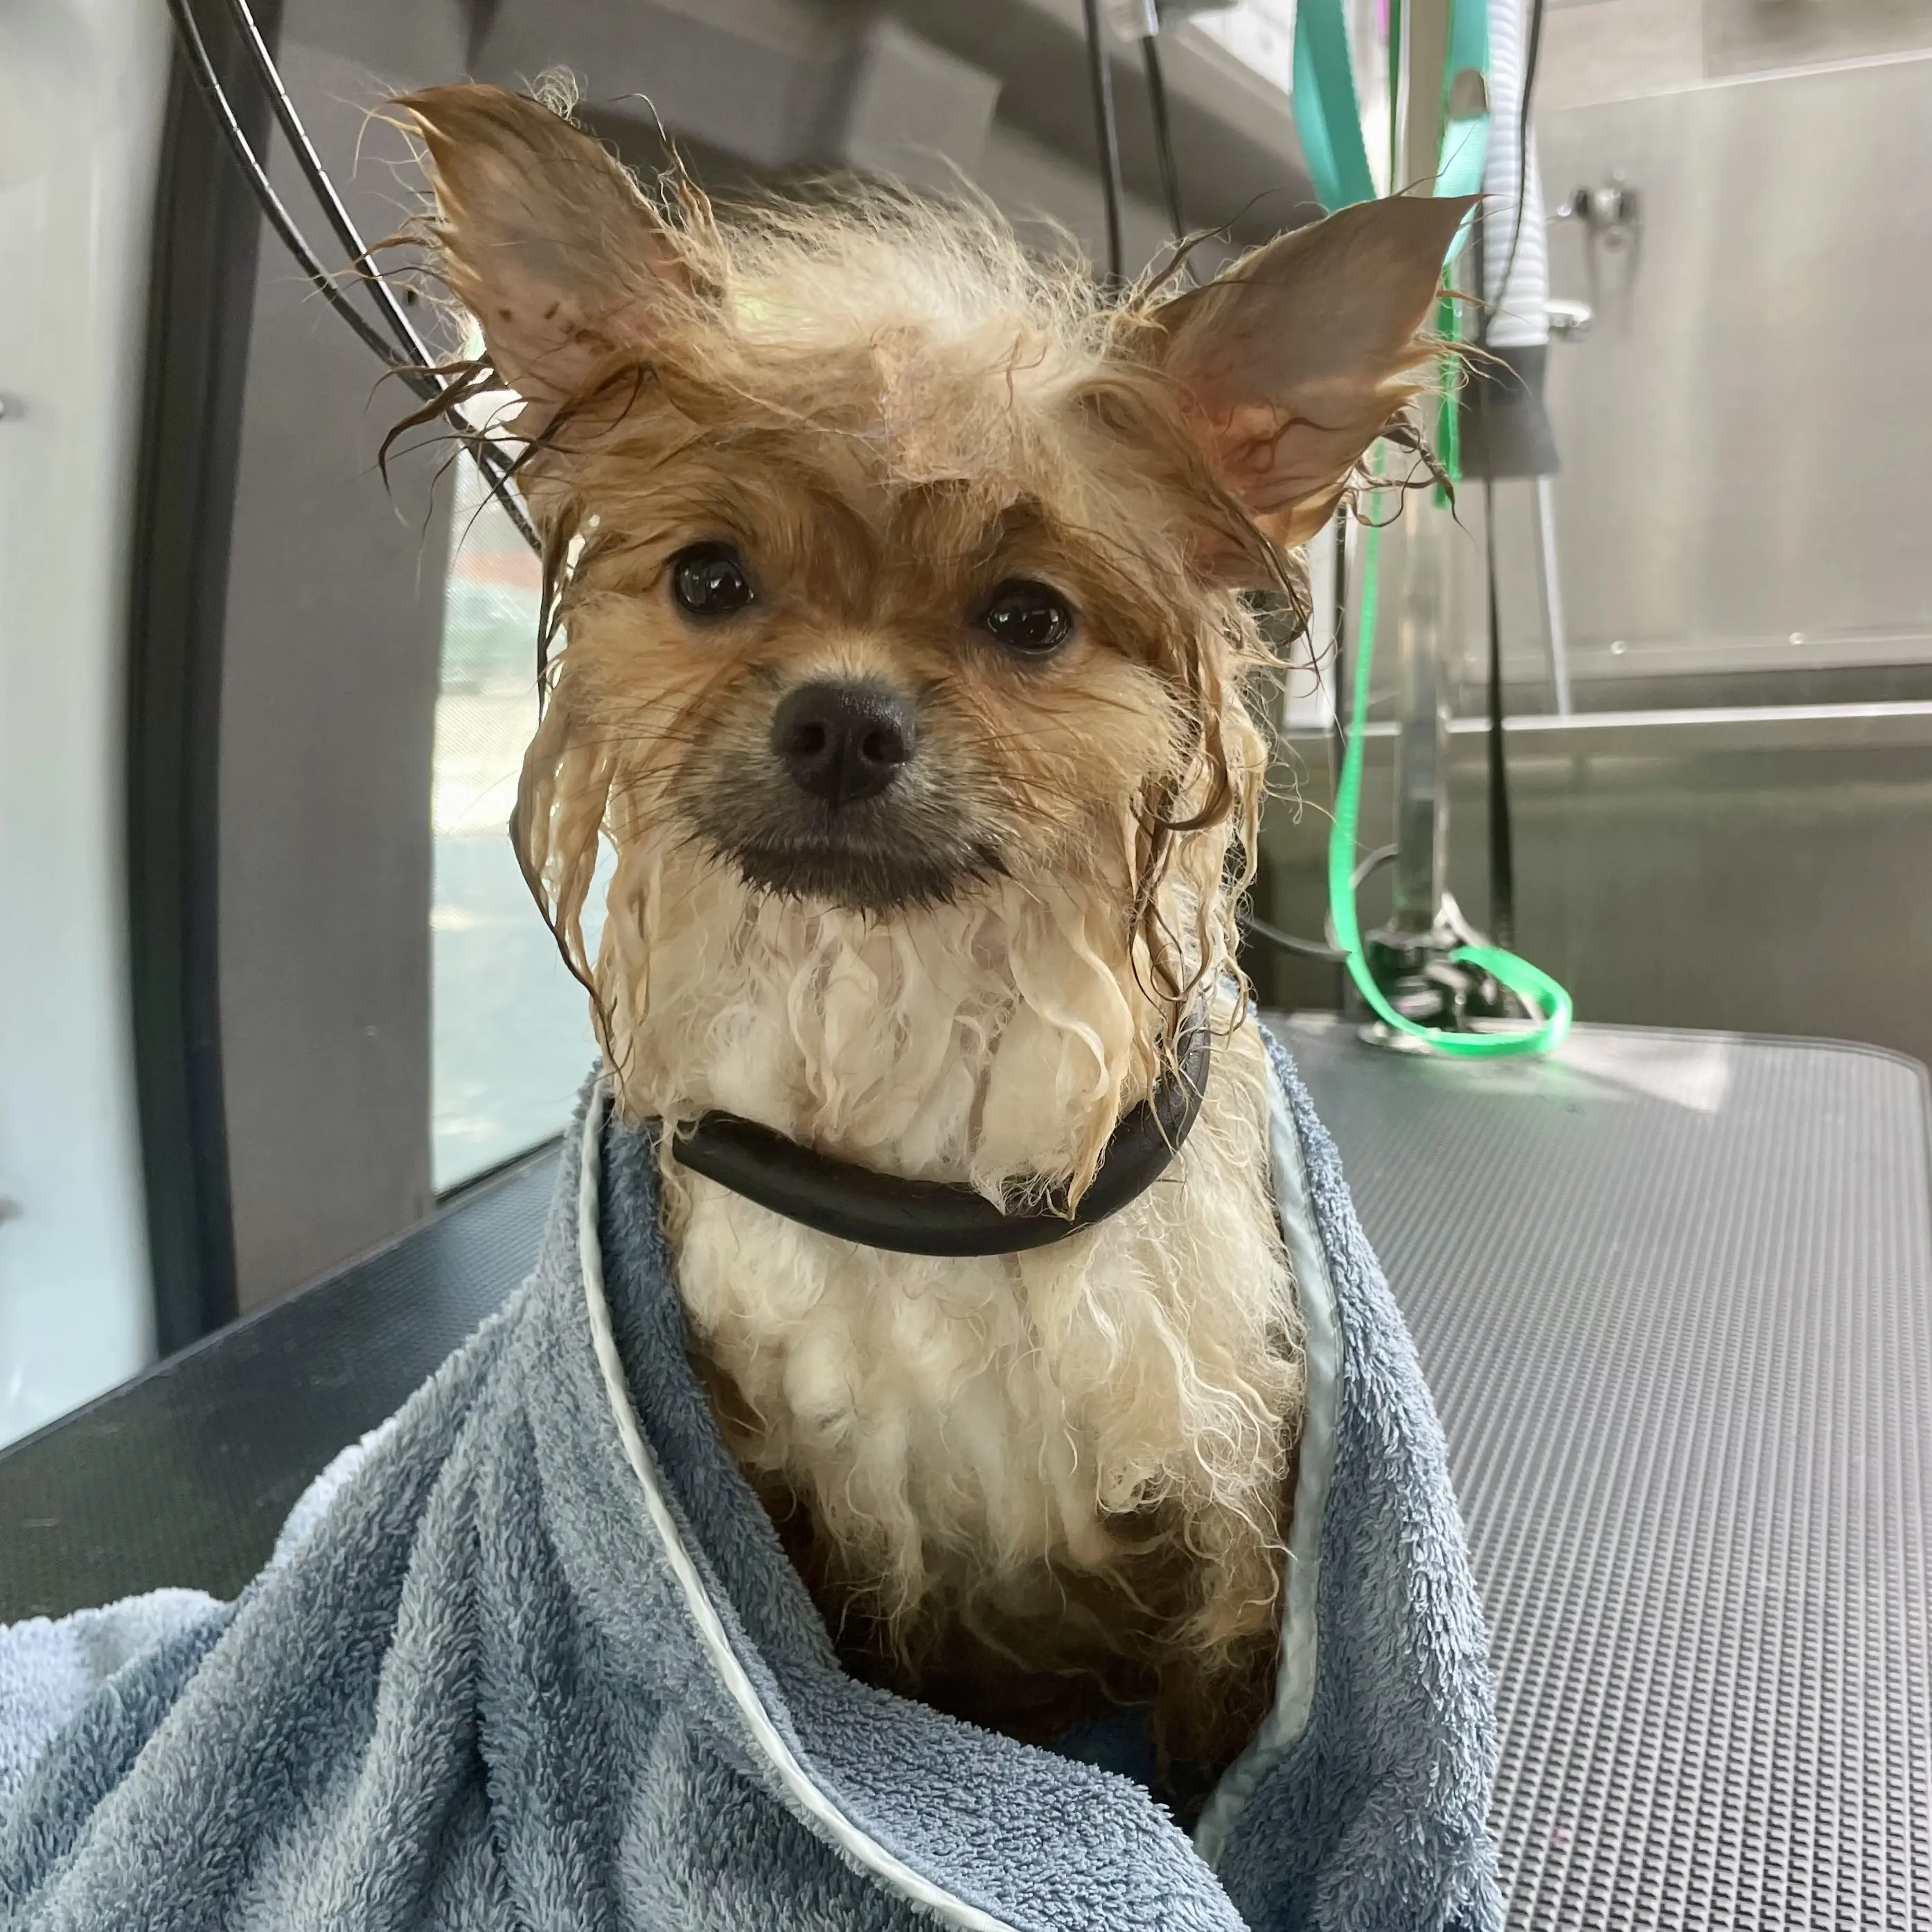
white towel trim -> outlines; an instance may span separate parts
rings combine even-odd
[[[767,1757],[789,1793],[839,1848],[912,1900],[968,1932],[1015,1932],[1009,1924],[933,1883],[879,1844],[845,1814],[812,1780],[774,1724],[736,1654],[666,1502],[653,1455],[642,1435],[614,1335],[604,1281],[598,1229],[602,1133],[608,1097],[600,1082],[586,1108],[578,1202],[579,1253],[592,1339],[612,1414],[628,1461],[642,1488],[648,1515],[723,1687],[744,1719],[754,1745]]]

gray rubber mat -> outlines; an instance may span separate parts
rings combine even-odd
[[[1925,1073],[1911,1062],[1838,1045],[1585,1028],[1555,1065],[1454,1065],[1365,1048],[1339,1022],[1314,1017],[1282,1030],[1340,1146],[1361,1216],[1413,1329],[1443,1418],[1494,1645],[1504,1741],[1495,1815],[1513,1928],[1932,1928],[1932,1227]]]

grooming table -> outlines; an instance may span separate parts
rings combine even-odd
[[[1291,1022],[1284,1034],[1341,1149],[1361,1216],[1412,1328],[1444,1423],[1498,1676],[1502,1757],[1494,1814],[1513,1928],[1839,1928],[1891,1932],[1932,1927],[1932,1172],[1925,1070],[1893,1055],[1843,1045],[1582,1027],[1556,1064],[1450,1063],[1370,1048],[1325,1016]]]
[[[1917,1932],[1932,1918],[1932,1150],[1924,1070],[1897,1058],[1838,1045],[1582,1027],[1556,1064],[1454,1064],[1366,1048],[1338,1021],[1323,1016],[1284,1022],[1284,1034],[1343,1151],[1358,1206],[1414,1330],[1443,1414],[1493,1641],[1504,1740],[1495,1814],[1513,1928],[1837,1928]],[[66,1609],[169,1581],[231,1593],[265,1558],[283,1511],[328,1454],[377,1420],[518,1282],[535,1253],[554,1159],[545,1154],[482,1186],[405,1240],[234,1328],[0,1456],[0,1619]]]

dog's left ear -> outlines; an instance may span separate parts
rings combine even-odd
[[[1166,302],[1150,316],[1158,332],[1154,358],[1180,387],[1187,418],[1216,476],[1246,506],[1265,535],[1285,548],[1306,541],[1332,514],[1353,465],[1418,389],[1414,373],[1430,352],[1420,334],[1437,294],[1444,254],[1474,198],[1401,196],[1353,206],[1263,246],[1215,281]]]

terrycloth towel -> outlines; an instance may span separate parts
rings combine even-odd
[[[592,1085],[532,1280],[380,1432],[339,1461],[296,1512],[271,1564],[232,1605],[182,1592],[0,1633],[0,1927],[148,1932],[249,1927],[280,1932],[874,1932],[932,1924],[1018,1932],[1490,1932],[1502,1916],[1484,1819],[1493,1763],[1486,1647],[1435,1419],[1401,1323],[1355,1220],[1333,1149],[1285,1056],[1277,1052],[1276,1187],[1309,1328],[1311,1404],[1299,1466],[1279,1695],[1259,1736],[1225,1778],[1190,1839],[1130,1779],[980,1730],[848,1678],[765,1516],[724,1450],[688,1362],[646,1137],[610,1122]]]

